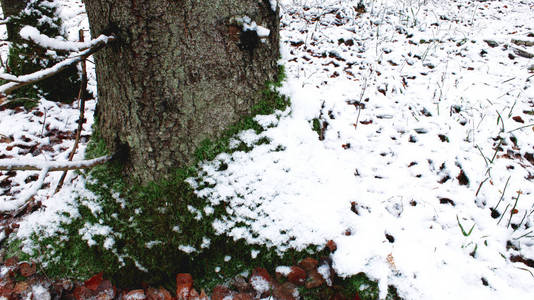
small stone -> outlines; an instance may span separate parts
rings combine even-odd
[[[310,257],[306,257],[308,258],[305,258],[298,263],[299,266],[307,272],[311,272],[311,271],[316,269],[318,265],[318,261],[317,260]]]
[[[294,284],[299,285],[303,285],[305,284],[306,276],[306,271],[303,269],[297,266],[293,266],[289,269],[291,269],[290,273],[287,276],[288,281]]]

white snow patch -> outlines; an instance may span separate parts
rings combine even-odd
[[[178,249],[183,252],[188,253],[186,254],[190,254],[197,251],[193,246],[187,245],[179,245]]]
[[[291,272],[291,268],[288,266],[278,266],[275,270],[276,273],[279,273],[285,276],[288,276]]]

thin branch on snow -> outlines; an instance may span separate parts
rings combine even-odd
[[[103,164],[111,159],[111,156],[104,156],[89,160],[77,161],[60,161],[62,162],[54,161],[37,161],[23,162],[19,160],[13,159],[8,159],[0,160],[0,170],[19,170],[34,171],[38,171],[46,169],[50,172],[57,171],[62,171],[79,169],[90,168],[99,165]]]
[[[13,75],[7,76],[11,79],[5,79],[13,81],[0,86],[0,94],[8,94],[17,89],[24,86],[38,82],[54,75],[74,64],[78,63],[102,48],[115,37],[109,36],[110,37],[100,38],[89,48],[60,62],[53,66],[27,75],[16,76],[10,77]],[[2,74],[4,76],[10,74]]]
[[[37,180],[31,187],[29,190],[25,190],[16,200],[0,203],[0,211],[10,211],[23,209],[28,203],[31,199],[38,191],[42,186],[46,177],[46,176],[49,171],[49,169],[45,167],[41,171]]]
[[[78,128],[77,128],[75,141],[72,149],[67,160],[71,161],[73,159],[80,140],[81,133],[83,129],[83,125],[85,117],[84,118],[85,108],[85,103],[88,78],[87,75],[86,61],[82,60],[81,64],[82,68],[81,84],[78,96],[78,100],[80,104],[80,114],[78,120]],[[68,171],[64,171],[56,187],[55,192],[56,194],[60,190],[63,185]],[[83,30],[79,30],[79,36],[80,42],[84,42]]]

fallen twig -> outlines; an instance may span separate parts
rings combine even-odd
[[[94,166],[103,164],[111,159],[111,156],[108,155],[89,160],[75,161],[39,161],[23,162],[19,160],[13,159],[6,159],[0,160],[0,170],[11,170],[34,171],[40,171],[47,168],[49,172],[71,170],[81,169],[94,167]]]
[[[80,103],[80,113],[78,121],[78,127],[76,133],[75,141],[72,149],[67,160],[72,161],[80,140],[81,132],[83,129],[84,118],[85,104],[87,84],[87,80],[86,61],[83,59],[81,63],[82,67],[82,75],[81,84],[78,96],[78,100]],[[63,172],[57,185],[54,193],[57,193],[62,187],[68,171],[67,170]],[[80,42],[84,42],[83,30],[79,30],[79,36]]]
[[[24,191],[21,196],[19,196],[16,200],[10,201],[5,201],[2,203],[0,203],[0,211],[8,211],[17,210],[17,212],[24,209],[27,205],[33,196],[36,194],[43,184],[46,176],[50,168],[44,167],[41,171],[39,176],[37,180],[32,186],[29,190]]]

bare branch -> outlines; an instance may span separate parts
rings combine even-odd
[[[81,64],[82,68],[81,84],[78,96],[78,100],[80,104],[80,114],[78,120],[78,128],[77,128],[75,141],[72,149],[67,160],[72,161],[79,143],[80,138],[83,128],[85,108],[85,104],[87,85],[87,74],[86,61],[82,60]],[[68,171],[64,171],[56,187],[55,192],[56,194],[60,190],[63,185]],[[82,28],[79,31],[79,36],[80,42],[84,42],[84,37]]]
[[[19,210],[25,208],[28,203],[32,198],[38,191],[42,187],[45,178],[49,170],[48,168],[43,168],[41,171],[37,181],[33,184],[29,190],[25,190],[16,200],[10,201],[6,201],[0,204],[0,211],[6,211]]]
[[[10,17],[7,17],[7,18],[0,20],[0,25],[4,25],[8,23],[10,19]]]
[[[97,43],[90,48],[66,59],[49,68],[44,69],[27,75],[15,76],[11,78],[13,82],[10,82],[0,86],[0,94],[8,94],[17,89],[24,86],[43,80],[52,76],[74,64],[78,63],[102,48],[110,41],[114,39],[113,37],[107,37],[106,39],[102,39]]]
[[[62,162],[54,161],[43,161],[23,162],[19,160],[13,159],[8,159],[0,160],[0,170],[17,170],[36,171],[40,171],[46,169],[50,172],[57,171],[62,171],[79,169],[90,168],[99,165],[103,164],[111,159],[111,156],[104,156],[89,160],[77,161],[60,161]]]

